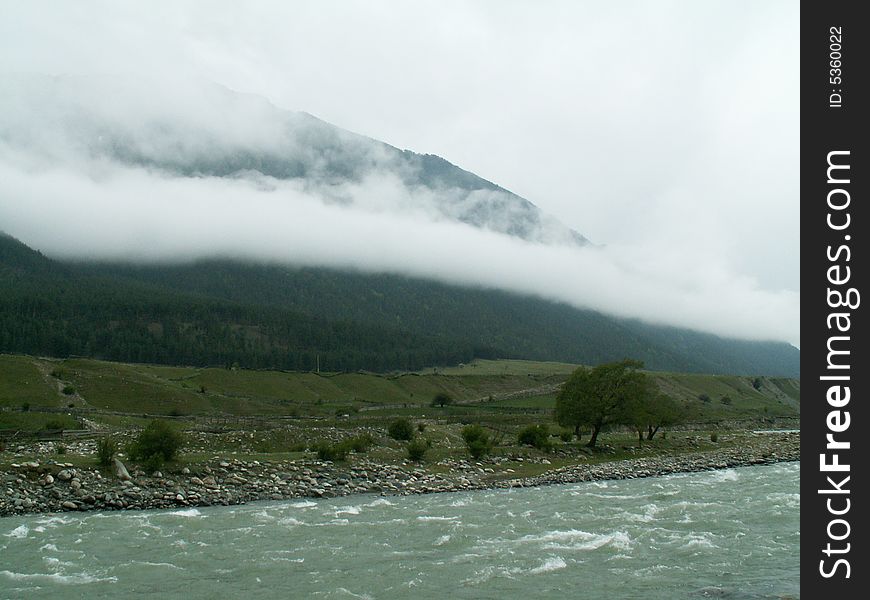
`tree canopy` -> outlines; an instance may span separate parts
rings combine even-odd
[[[650,394],[651,384],[646,375],[638,369],[643,368],[643,362],[627,359],[622,361],[603,364],[592,368],[580,367],[574,371],[557,395],[555,417],[560,425],[574,428],[575,433],[579,436],[581,427],[591,427],[591,438],[587,445],[591,447],[595,447],[599,433],[606,427],[615,424],[633,423],[636,419],[642,399]]]

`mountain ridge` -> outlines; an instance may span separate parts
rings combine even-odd
[[[325,368],[336,370],[413,370],[427,366],[455,364],[477,358],[519,358],[593,364],[629,357],[643,359],[651,370],[799,377],[800,350],[783,343],[730,340],[708,334],[610,317],[533,297],[492,290],[466,288],[409,277],[355,273],[321,269],[214,260],[178,265],[146,265],[58,262],[42,257],[52,268],[31,270],[25,245],[9,237],[0,237],[0,351],[64,356],[73,354],[115,360],[176,364],[223,365],[234,363],[253,368],[314,369],[318,353]]]
[[[173,98],[156,93],[148,83],[125,78],[95,78],[20,76],[0,81],[0,125],[0,142],[47,159],[53,164],[78,161],[86,157],[138,168],[154,169],[182,177],[248,177],[254,174],[282,181],[297,181],[327,201],[368,207],[366,194],[351,194],[348,185],[363,185],[371,179],[386,179],[389,184],[402,190],[402,200],[393,208],[427,211],[442,218],[513,236],[527,241],[587,245],[586,237],[544,212],[532,202],[437,155],[416,153],[336,126],[306,112],[281,109],[261,96],[236,92],[215,84],[186,89],[191,102],[201,102],[187,113],[173,106]]]

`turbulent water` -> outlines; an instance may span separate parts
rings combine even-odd
[[[784,464],[643,479],[508,490],[398,497],[358,496],[335,499],[164,511],[42,515],[0,519],[0,598],[125,598],[155,596],[163,598],[510,598],[579,597],[589,599],[793,598],[799,595],[799,463]]]

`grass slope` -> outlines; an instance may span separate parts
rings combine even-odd
[[[32,412],[68,407],[140,415],[189,415],[222,417],[333,416],[347,412],[374,419],[397,414],[490,417],[545,413],[553,409],[557,389],[575,366],[567,364],[520,361],[477,361],[458,367],[392,375],[357,373],[320,374],[307,372],[258,371],[128,364],[85,359],[56,360],[17,355],[0,355],[0,428],[21,427],[10,419],[26,403]],[[762,377],[756,390],[750,377],[649,372],[661,390],[681,402],[693,421],[799,415],[800,380]],[[454,404],[441,409],[430,407],[432,398],[443,391],[454,399]]]

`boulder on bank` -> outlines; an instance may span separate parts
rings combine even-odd
[[[122,480],[127,481],[132,479],[127,470],[125,466],[118,458],[113,458],[113,465],[114,473],[117,478]]]

